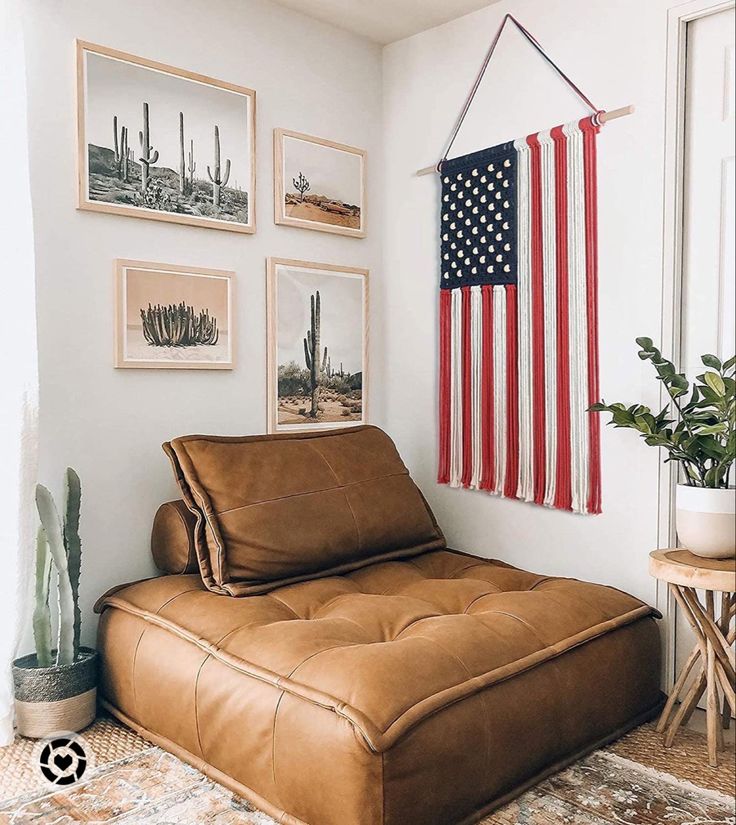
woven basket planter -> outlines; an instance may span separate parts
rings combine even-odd
[[[20,735],[31,738],[40,738],[62,731],[79,731],[91,724],[96,714],[96,694],[98,655],[93,649],[81,647],[77,661],[71,664],[41,668],[36,666],[36,654],[30,654],[13,661],[13,674],[17,728]]]

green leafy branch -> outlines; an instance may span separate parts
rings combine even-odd
[[[646,405],[636,404],[627,407],[621,403],[606,404],[604,400],[591,406],[590,411],[611,413],[612,418],[609,423],[618,428],[628,428],[638,431],[647,445],[665,449],[669,454],[667,461],[678,461],[683,469],[687,483],[691,486],[714,488],[725,488],[729,486],[730,471],[736,458],[736,355],[723,362],[714,355],[706,354],[700,359],[707,369],[691,384],[683,373],[678,373],[673,363],[663,357],[650,338],[640,337],[635,340],[640,348],[638,355],[640,359],[651,362],[671,401],[656,416]]]

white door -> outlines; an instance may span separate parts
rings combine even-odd
[[[735,336],[736,275],[735,236],[736,212],[735,206],[736,162],[734,157],[736,73],[735,46],[735,11],[731,9],[709,15],[688,23],[685,116],[682,319],[682,362],[684,371],[691,378],[703,372],[700,355],[711,352],[723,360],[731,357],[736,349]],[[676,661],[678,672],[695,641],[684,619],[678,615]]]

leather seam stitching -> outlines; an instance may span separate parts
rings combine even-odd
[[[209,653],[207,653],[203,661],[198,669],[194,687],[194,704],[195,726],[197,741],[201,756],[203,760],[207,761],[201,739],[199,720],[198,697],[198,687],[201,673],[204,666],[211,657]]]
[[[214,646],[219,648],[219,647],[226,639],[239,632],[245,628],[250,626],[247,624],[242,624],[237,627],[229,631],[222,636],[213,643]]]
[[[191,588],[180,592],[174,595],[168,599],[155,610],[156,615],[160,615],[161,611],[171,603],[181,596],[182,596],[188,593],[195,592],[199,591],[199,588]]]
[[[544,577],[539,580],[535,584],[528,588],[528,592],[531,592],[537,589],[537,587],[547,582],[552,581],[564,581],[566,580],[559,577],[549,576],[548,577]]]
[[[541,646],[541,650],[545,650],[550,648],[554,649],[559,642],[549,644],[540,638],[535,628],[532,627],[527,621],[516,615],[502,610],[491,610],[489,611],[483,611],[485,615],[491,614],[502,615],[509,617],[526,627],[534,638]],[[479,618],[481,618],[475,614],[468,614]]]
[[[425,580],[429,579],[429,577],[422,567],[421,567],[412,559],[407,559],[405,563],[409,564],[419,571]]]
[[[350,511],[353,521],[356,534],[356,554],[361,556],[362,544],[362,539],[360,530],[354,509],[347,494],[343,488],[343,493],[344,499]]]
[[[322,654],[333,650],[354,647],[366,644],[362,642],[349,643],[335,645],[313,653],[308,656],[293,668],[286,678],[291,680],[297,671],[310,660]],[[332,697],[338,702],[342,704],[341,700],[337,699],[337,697]],[[279,677],[278,682],[284,677]],[[278,686],[282,689],[280,683]]]
[[[381,755],[381,821],[382,825],[385,825],[386,821],[386,801],[385,762],[386,752],[382,750]]]
[[[488,565],[481,563],[472,563],[460,568],[452,573],[449,578],[454,579],[458,578],[464,573],[468,570],[472,569],[476,567],[487,567]],[[469,576],[464,578],[475,578],[471,576]]]
[[[451,615],[454,614],[448,614],[436,613],[430,616],[424,616],[413,620],[400,631],[391,641],[398,641],[402,635],[411,627],[420,622],[428,619]],[[421,638],[419,637],[413,637],[416,638]]]
[[[329,461],[319,449],[315,445],[310,445],[321,457],[332,473],[343,495],[345,501],[350,511],[353,521],[356,537],[356,555],[360,556],[362,544],[361,534],[359,526],[354,509],[346,492],[346,487],[351,485],[340,484],[339,476]],[[379,479],[374,479],[370,481],[382,480],[391,476],[386,476]],[[401,475],[408,474],[408,470],[405,470]]]
[[[296,493],[292,493],[236,506],[220,511],[212,511],[215,516],[222,516],[248,508],[285,500],[330,492],[397,477],[408,476],[408,471],[404,471],[398,472],[352,482],[340,483],[330,487]],[[327,460],[322,456],[323,459],[338,482],[337,475]]]
[[[460,658],[447,649],[445,646],[430,638],[422,635],[414,637],[427,641],[441,650],[452,659],[458,663],[469,679],[475,678],[472,673]]]
[[[148,629],[148,627],[144,627],[141,631],[139,638],[136,644],[133,658],[132,667],[133,702],[135,710],[137,716],[139,716],[137,688],[136,670],[138,653],[143,637]]]
[[[298,620],[302,620],[303,618],[287,604],[281,599],[272,593],[264,594],[278,604],[282,606],[290,612],[294,618]]]
[[[488,596],[496,595],[509,591],[504,591],[498,588],[496,590],[488,593],[482,594],[472,599],[468,604],[462,613],[469,616],[468,612],[473,605],[479,600]],[[495,585],[491,585],[492,587]]]
[[[280,798],[276,776],[275,762],[276,756],[276,725],[278,712],[286,691],[282,689],[276,705],[272,727],[272,739],[271,743],[272,761],[272,777],[277,796],[279,799],[279,803],[282,804]]]

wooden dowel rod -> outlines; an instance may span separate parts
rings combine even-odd
[[[633,114],[635,110],[635,105],[629,105],[603,113],[600,116],[600,121],[603,123]],[[423,176],[437,172],[436,164],[421,169],[416,172],[416,176]]]
[[[437,171],[436,166],[431,166],[425,167],[421,169],[416,172],[416,176],[422,176],[430,174]]]
[[[622,117],[627,116],[634,113],[635,109],[634,104],[622,107],[607,112],[603,112],[600,116],[600,121],[604,123]]]

